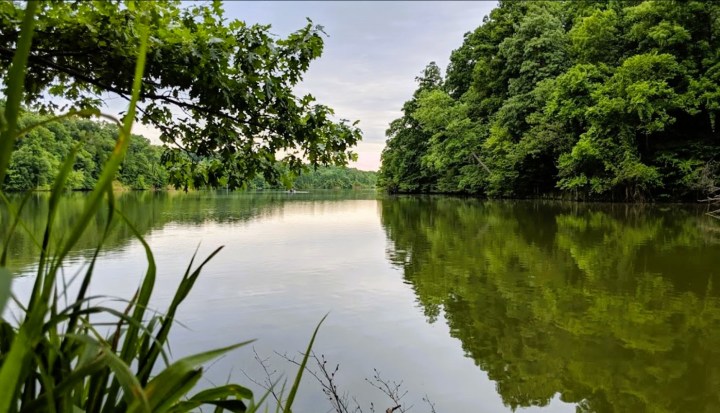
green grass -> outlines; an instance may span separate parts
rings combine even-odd
[[[0,196],[7,204],[13,218],[10,235],[3,242],[0,260],[0,315],[7,316],[6,306],[13,300],[21,314],[17,323],[0,318],[0,412],[88,412],[99,413],[122,412],[182,412],[194,410],[204,405],[213,406],[214,411],[250,412],[270,409],[265,403],[267,393],[256,402],[250,390],[236,383],[198,390],[197,385],[203,373],[202,365],[250,342],[238,343],[171,362],[165,350],[177,310],[195,285],[203,268],[222,248],[218,248],[198,265],[192,257],[169,306],[161,316],[148,310],[156,278],[156,266],[150,246],[114,205],[112,183],[127,151],[143,76],[148,33],[141,33],[142,41],[138,54],[130,104],[123,120],[115,120],[119,129],[119,137],[95,187],[87,198],[82,213],[69,232],[60,235],[53,232],[53,223],[66,182],[75,161],[75,149],[65,160],[52,186],[47,222],[42,239],[37,241],[39,251],[37,272],[31,294],[26,303],[11,294],[13,276],[7,268],[8,251],[13,231],[25,229],[19,217],[24,201],[15,210],[2,192],[2,185],[16,140],[29,129],[18,130],[17,122],[23,98],[23,85],[38,2],[28,1],[16,52],[7,78],[6,103],[0,134]],[[90,222],[103,209],[109,216],[103,239],[107,236],[113,216],[123,221],[134,233],[146,251],[147,269],[140,286],[133,297],[125,299],[126,305],[123,311],[99,305],[96,297],[89,297],[87,293],[95,275],[95,265],[102,249],[102,240],[97,246],[86,270],[80,279],[77,295],[68,303],[61,298],[69,291],[59,278],[65,260]],[[307,361],[306,355],[294,380],[283,408],[284,413],[290,413]],[[114,319],[110,332],[99,332],[92,320],[99,315]],[[61,115],[57,119],[69,116],[108,116],[92,110]],[[318,332],[319,323],[308,345],[308,354]]]

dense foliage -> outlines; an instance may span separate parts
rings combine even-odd
[[[93,188],[104,164],[111,154],[118,136],[117,125],[105,122],[99,122],[77,118],[69,118],[54,122],[49,122],[32,129],[17,142],[3,185],[6,191],[49,190],[62,162],[75,146],[79,146],[74,166],[66,184],[67,188],[77,190],[89,190]],[[298,175],[279,163],[276,167],[280,181],[273,181],[258,177],[246,182],[245,187],[252,189],[284,189],[293,187],[297,189],[369,189],[375,187],[376,173],[344,167],[330,166],[321,166],[314,169],[305,164]],[[149,140],[139,135],[133,135],[126,154],[116,177],[117,181],[128,189],[164,189],[169,185],[168,169],[162,160],[166,148],[150,144]],[[47,121],[49,117],[26,111],[18,122],[21,128]],[[188,183],[188,189],[199,189],[213,187],[207,183],[201,181]],[[203,158],[196,168],[202,176],[211,158]]]
[[[576,197],[627,200],[699,199],[715,180],[720,141],[717,130],[720,105],[720,3],[700,1],[605,1],[526,2],[502,1],[475,31],[466,34],[462,46],[453,52],[444,80],[434,62],[428,66],[412,99],[403,106],[403,116],[389,125],[387,146],[383,153],[379,183],[392,192],[461,192],[500,197],[516,197],[565,194]]]
[[[98,108],[102,98],[110,95],[129,99],[141,31],[146,30],[150,33],[145,74],[142,81],[137,114],[139,120],[160,130],[160,139],[169,146],[164,158],[168,166],[168,180],[177,187],[227,186],[240,187],[258,173],[271,180],[278,177],[277,164],[298,172],[304,161],[316,165],[342,165],[356,156],[350,149],[360,140],[360,129],[345,120],[333,121],[333,110],[317,103],[311,95],[295,96],[293,91],[312,61],[320,56],[323,48],[322,28],[311,23],[286,38],[275,38],[267,25],[248,25],[241,21],[226,19],[219,1],[183,5],[178,1],[104,2],[42,2],[39,6],[35,35],[29,52],[24,101],[51,111],[66,103],[75,109]],[[0,2],[0,78],[6,76],[17,47],[24,6],[21,2]]]
[[[33,128],[17,142],[3,185],[6,191],[48,190],[58,173],[61,164],[75,146],[79,146],[74,166],[66,184],[69,189],[90,190],[95,186],[103,165],[110,156],[118,136],[118,128],[114,124],[74,118],[57,121]],[[133,135],[126,154],[115,179],[128,188],[138,189],[164,188],[168,185],[167,171],[161,164],[162,147],[152,145],[143,136]],[[19,123],[20,127],[37,124],[48,118],[32,113],[25,113]]]
[[[390,241],[389,259],[402,270],[430,322],[443,318],[448,322],[450,334],[460,340],[466,355],[493,380],[505,404],[515,410],[523,407],[548,405],[555,398],[577,405],[576,412],[712,412],[720,403],[720,364],[711,361],[720,358],[720,291],[709,268],[715,267],[719,251],[717,225],[700,211],[605,204],[578,208],[574,204],[543,201],[497,202],[431,197],[394,197],[381,201],[382,222]]]

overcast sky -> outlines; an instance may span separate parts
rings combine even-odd
[[[364,134],[363,140],[355,150],[360,156],[354,167],[366,170],[377,170],[385,140],[384,133],[390,121],[398,117],[403,103],[410,98],[416,86],[414,79],[430,61],[435,61],[444,70],[447,66],[450,53],[461,45],[464,34],[480,25],[484,16],[497,5],[495,1],[437,2],[428,1],[412,2],[367,1],[361,2],[342,1],[288,2],[272,1],[260,2],[225,1],[226,17],[240,19],[250,23],[272,24],[272,33],[284,36],[303,27],[308,16],[316,24],[322,25],[329,36],[325,40],[325,48],[321,57],[312,63],[303,83],[297,88],[298,93],[312,93],[319,102],[334,108],[338,117],[359,121]],[[149,137],[154,134],[150,131],[137,130]]]

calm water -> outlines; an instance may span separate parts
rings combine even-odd
[[[174,357],[257,337],[254,349],[274,370],[291,372],[293,367],[274,352],[292,356],[304,348],[315,324],[329,311],[314,348],[332,363],[340,363],[337,386],[360,399],[366,412],[371,401],[382,411],[391,404],[364,381],[377,368],[386,379],[403,380],[406,405],[415,404],[411,412],[430,411],[421,399],[427,394],[439,413],[528,411],[552,412],[720,412],[720,223],[707,218],[701,208],[672,206],[585,205],[544,202],[497,202],[439,197],[378,197],[372,193],[324,194],[240,194],[214,193],[180,194],[131,193],[120,196],[119,208],[134,221],[154,250],[160,276],[153,305],[162,310],[198,244],[201,258],[222,244],[226,247],[209,265],[179,314],[180,322],[171,341]],[[130,297],[145,269],[144,251],[123,226],[117,225],[108,240],[92,293]],[[232,353],[209,368],[208,379],[221,384],[230,375],[241,383],[265,378],[250,346]],[[329,407],[312,377],[305,376],[297,412],[325,412]],[[99,215],[95,227],[88,231],[66,269],[68,279],[83,266],[105,220]],[[19,237],[12,242],[13,268],[20,273],[32,271],[34,253],[30,237]],[[84,199],[82,193],[66,197],[58,224],[61,230],[72,224]],[[40,232],[47,199],[38,195],[24,213],[32,231]],[[14,284],[19,296],[28,290],[32,277],[22,277]],[[0,233],[7,230],[7,219],[4,211]]]

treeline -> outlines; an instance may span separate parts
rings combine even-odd
[[[376,187],[377,177],[377,173],[373,171],[364,171],[353,168],[331,166],[309,169],[297,177],[289,177],[278,183],[271,183],[261,177],[257,177],[250,182],[249,189],[280,189],[293,188],[298,190],[315,189],[372,189]]]
[[[114,148],[119,129],[114,124],[79,118],[70,118],[33,128],[18,141],[17,147],[13,154],[4,185],[7,191],[49,190],[62,162],[71,150],[78,144],[79,150],[73,170],[68,180],[67,188],[75,190],[91,190],[95,184],[104,164]],[[277,173],[271,180],[257,177],[246,183],[249,189],[289,188],[302,189],[367,189],[375,187],[377,176],[376,172],[361,171],[353,168],[337,167],[321,167],[309,169],[298,177],[278,163],[276,167]],[[152,145],[149,140],[139,135],[133,135],[125,158],[117,176],[119,183],[126,188],[142,190],[167,188],[169,184],[169,174],[178,168],[175,164],[164,162],[163,155],[165,150],[163,146]],[[48,117],[26,111],[21,120],[20,128],[46,121]],[[188,189],[213,188],[207,182],[199,179],[189,184]],[[197,169],[201,171],[217,159],[207,159],[197,160]]]
[[[593,1],[535,2],[501,1],[478,29],[466,34],[462,46],[453,52],[444,78],[436,64],[431,62],[418,79],[418,88],[403,108],[403,116],[390,123],[378,183],[392,192],[444,192],[480,194],[495,197],[561,196],[588,199],[643,200],[696,199],[704,197],[707,189],[715,185],[720,149],[718,114],[720,107],[720,3],[700,1]]]
[[[99,177],[102,167],[114,148],[118,133],[118,125],[77,118],[69,118],[60,121],[48,123],[34,128],[18,140],[16,149],[13,153],[4,186],[7,191],[45,190],[50,188],[64,159],[75,146],[79,146],[76,162],[67,182],[67,187],[76,190],[91,190]],[[148,139],[134,134],[124,160],[116,179],[124,186],[134,189],[166,188],[168,182],[167,171],[161,166],[162,147],[151,145]],[[19,128],[23,128],[43,122],[47,117],[28,112],[21,117]]]

